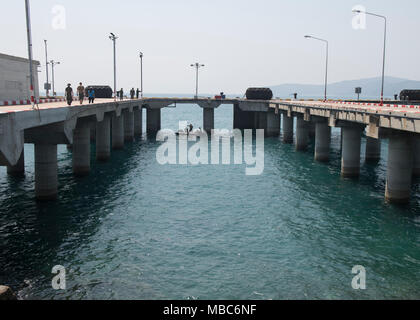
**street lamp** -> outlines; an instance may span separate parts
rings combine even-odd
[[[50,61],[52,68],[52,86],[53,94],[54,98],[56,96],[55,89],[54,71],[54,66],[56,65],[60,65],[60,62],[57,62],[53,60]]]
[[[305,35],[305,38],[310,39],[312,39],[324,42],[326,43],[326,64],[325,81],[324,100],[326,103],[327,99],[327,93],[328,75],[328,68],[329,50],[329,44],[327,40],[319,38],[314,37],[309,35]]]
[[[26,19],[27,31],[28,54],[29,58],[30,80],[31,104],[33,109],[34,109],[35,102],[34,93],[34,85],[33,68],[33,64],[32,43],[31,27],[30,12],[30,5],[29,0],[25,0]]]
[[[49,90],[50,88],[49,81],[49,77],[48,66],[49,62],[48,61],[47,44],[47,40],[44,40],[45,47],[46,71],[46,83],[45,87],[46,91],[46,95],[48,98],[49,94]]]
[[[199,98],[198,97],[198,74],[199,68],[206,66],[203,64],[201,64],[197,62],[198,63],[192,64],[191,63],[191,67],[195,67],[196,69],[196,92],[195,99]]]
[[[384,96],[384,90],[385,70],[386,52],[386,48],[387,28],[387,18],[384,16],[372,13],[359,10],[353,10],[354,13],[363,14],[361,13],[377,17],[384,19],[384,40],[383,55],[383,59],[382,78],[381,97],[381,101],[380,105],[383,106]]]
[[[140,57],[141,71],[141,98],[143,98],[143,54],[144,53],[140,52],[139,57]]]
[[[109,39],[113,41],[113,47],[114,65],[114,100],[116,101],[116,66],[116,41],[118,38],[114,33],[110,33]]]

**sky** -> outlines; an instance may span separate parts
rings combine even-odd
[[[293,0],[123,0],[116,1],[104,0],[31,0],[31,12],[34,59],[41,61],[40,84],[45,82],[45,62],[44,39],[48,40],[48,57],[62,63],[55,68],[56,91],[63,91],[67,82],[75,85],[80,81],[85,84],[113,86],[113,58],[112,43],[108,36],[111,31],[118,36],[117,45],[117,88],[123,87],[126,93],[131,87],[140,87],[140,51],[144,52],[144,93],[195,93],[195,71],[190,65],[198,61],[206,66],[200,70],[200,93],[244,93],[248,87],[277,85],[287,83],[322,84],[324,80],[325,60],[325,46],[322,42],[303,38],[308,34],[328,40],[330,48],[329,69],[329,82],[381,76],[384,23],[382,19],[367,16],[366,28],[355,30],[352,24],[354,18],[353,7],[361,4],[368,11],[384,15],[388,17],[387,58],[386,75],[420,81],[420,44],[418,40],[420,1],[412,0]],[[24,0],[0,0],[2,15],[0,22],[0,53],[28,57]]]

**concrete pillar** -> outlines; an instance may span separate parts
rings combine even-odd
[[[39,144],[35,144],[34,152],[35,154],[35,188],[36,198],[39,200],[51,200],[57,198],[58,186],[58,180],[57,149],[57,145]]]
[[[358,177],[360,174],[360,160],[361,138],[361,134],[363,129],[358,125],[349,125],[342,128],[342,156],[341,165],[342,163],[341,173],[343,177]]]
[[[235,104],[234,107],[233,124],[233,128],[242,130],[247,129],[254,129],[256,128],[255,117],[256,112],[248,111],[242,111],[239,106],[239,104]]]
[[[156,133],[161,130],[161,109],[152,109],[148,108],[147,111],[147,120],[146,118],[147,126],[147,132],[150,133]]]
[[[309,132],[308,127],[309,126],[307,121],[304,121],[303,117],[304,116],[300,115],[297,117],[296,136],[296,150],[301,151],[303,151],[307,149],[309,137],[308,132]]]
[[[308,123],[308,134],[310,138],[315,138],[316,134],[316,123],[312,121]]]
[[[331,137],[331,129],[329,126],[327,121],[320,121],[315,123],[315,161],[326,162],[329,160],[330,147]]]
[[[292,117],[288,117],[287,114],[284,114],[283,117],[283,127],[282,125],[283,131],[283,142],[286,143],[293,143],[293,134],[294,118]]]
[[[74,129],[73,138],[73,173],[77,176],[81,176],[89,174],[90,170],[90,134],[91,130],[88,124],[83,124],[78,126]]]
[[[413,141],[413,160],[414,158],[413,165],[413,174],[415,177],[419,177],[420,175],[420,137],[417,133],[417,135],[414,135],[412,139]]]
[[[97,142],[96,141],[96,126],[93,125],[90,129],[90,141],[93,143]]]
[[[267,112],[253,112],[254,120],[254,124],[253,129],[261,129],[267,131]]]
[[[280,113],[279,111],[276,115],[275,109],[270,108],[268,112],[267,113],[267,125],[266,136],[279,136],[280,134]]]
[[[96,122],[96,159],[100,161],[105,161],[109,159],[111,154],[111,118],[109,114],[105,114],[102,122]]]
[[[125,109],[123,113],[124,125],[124,139],[126,142],[130,142],[134,140],[134,112],[130,112],[130,110],[129,109]]]
[[[122,113],[118,118],[115,113],[112,117],[112,149],[123,149],[124,147],[124,130],[123,117]]]
[[[402,133],[393,132],[389,139],[389,148],[388,155],[387,176],[386,189],[385,196],[387,201],[398,203],[405,203],[409,202],[411,189],[412,173],[413,163],[412,140],[410,134],[406,133]]]
[[[370,137],[366,137],[366,151],[365,158],[366,162],[377,162],[380,160],[381,156],[381,140],[379,139],[375,139]]]
[[[24,149],[23,149],[17,164],[13,166],[7,166],[7,173],[12,176],[24,176],[25,174],[24,155]]]
[[[211,130],[214,129],[214,108],[203,108],[203,131],[204,129],[207,133],[211,133]]]
[[[142,124],[143,121],[142,116],[142,108],[141,106],[139,107],[134,108],[134,134],[137,136],[141,136],[142,134],[143,129]]]

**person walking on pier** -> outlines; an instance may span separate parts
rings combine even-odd
[[[67,103],[70,106],[72,104],[73,98],[73,89],[71,88],[71,84],[68,84],[66,89],[65,90],[65,95]]]
[[[137,87],[136,94],[136,98],[139,99],[140,93],[139,87],[138,89]]]
[[[123,94],[123,88],[121,88],[121,91],[120,89],[119,94],[120,100],[123,100],[123,96],[124,92]]]
[[[89,104],[94,103],[95,97],[95,92],[93,88],[90,88],[88,91]]]
[[[85,89],[81,82],[80,81],[78,88],[77,87],[77,92],[79,97],[80,105],[82,105],[84,100],[85,93]]]
[[[133,87],[130,91],[130,96],[133,101],[135,94],[135,90]]]

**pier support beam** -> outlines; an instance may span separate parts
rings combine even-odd
[[[58,187],[58,176],[57,153],[57,145],[53,144],[35,144],[34,152],[35,154],[35,188],[36,198],[39,200],[52,200],[57,197]]]
[[[210,134],[212,129],[214,129],[214,108],[203,108],[203,130]]]
[[[99,161],[105,161],[109,159],[111,154],[111,119],[110,115],[106,114],[105,113],[103,121],[96,123],[96,159]]]
[[[389,140],[389,144],[386,188],[385,197],[387,201],[398,203],[405,203],[409,202],[410,197],[413,165],[412,138],[411,134],[400,132],[392,132]]]
[[[24,155],[24,149],[23,149],[17,164],[13,166],[7,166],[7,172],[9,175],[18,177],[19,176],[24,176],[25,174]]]
[[[112,149],[116,150],[117,149],[123,149],[124,147],[124,130],[123,115],[117,116],[115,113],[112,117]]]
[[[148,108],[147,111],[147,120],[146,118],[147,124],[147,132],[152,134],[156,133],[161,130],[161,109],[154,109]]]
[[[360,162],[361,140],[361,134],[363,130],[363,127],[356,124],[349,124],[342,127],[342,149],[341,172],[342,177],[358,177],[360,174]]]
[[[366,162],[369,162],[374,163],[379,161],[381,157],[381,141],[382,140],[369,137],[367,137],[366,140],[366,149],[365,158]]]
[[[127,142],[132,142],[134,139],[134,112],[130,111],[129,109],[125,109],[123,112],[124,126],[124,140]]]
[[[280,134],[280,112],[279,112],[272,108],[271,107],[267,113],[267,123],[266,136],[279,136]]]
[[[73,173],[77,176],[81,176],[88,175],[90,171],[90,137],[91,129],[89,125],[85,123],[79,125],[74,129],[73,138],[73,153],[72,151],[73,159]]]
[[[302,151],[306,150],[308,145],[309,135],[308,136],[309,131],[308,126],[309,128],[309,124],[308,122],[304,120],[303,115],[299,115],[297,116],[296,137],[296,150],[301,151]]]
[[[418,177],[420,177],[420,135],[418,134],[412,138],[413,144],[413,159],[414,157],[413,164],[413,176]]]
[[[326,162],[329,160],[330,149],[331,137],[331,128],[326,120],[320,121],[315,122],[315,161]]]
[[[282,124],[283,132],[283,142],[286,143],[290,144],[293,143],[293,134],[294,118],[291,116],[290,118],[287,114],[283,114],[283,126]]]
[[[142,106],[138,106],[140,107],[135,107],[133,113],[134,111],[134,133],[136,136],[140,136],[142,135],[143,127],[142,122],[143,124],[142,113]]]
[[[239,104],[235,104],[234,107],[233,124],[233,128],[242,130],[247,129],[254,129],[255,127],[255,120],[254,116],[255,112],[251,111],[242,111],[239,106]]]

